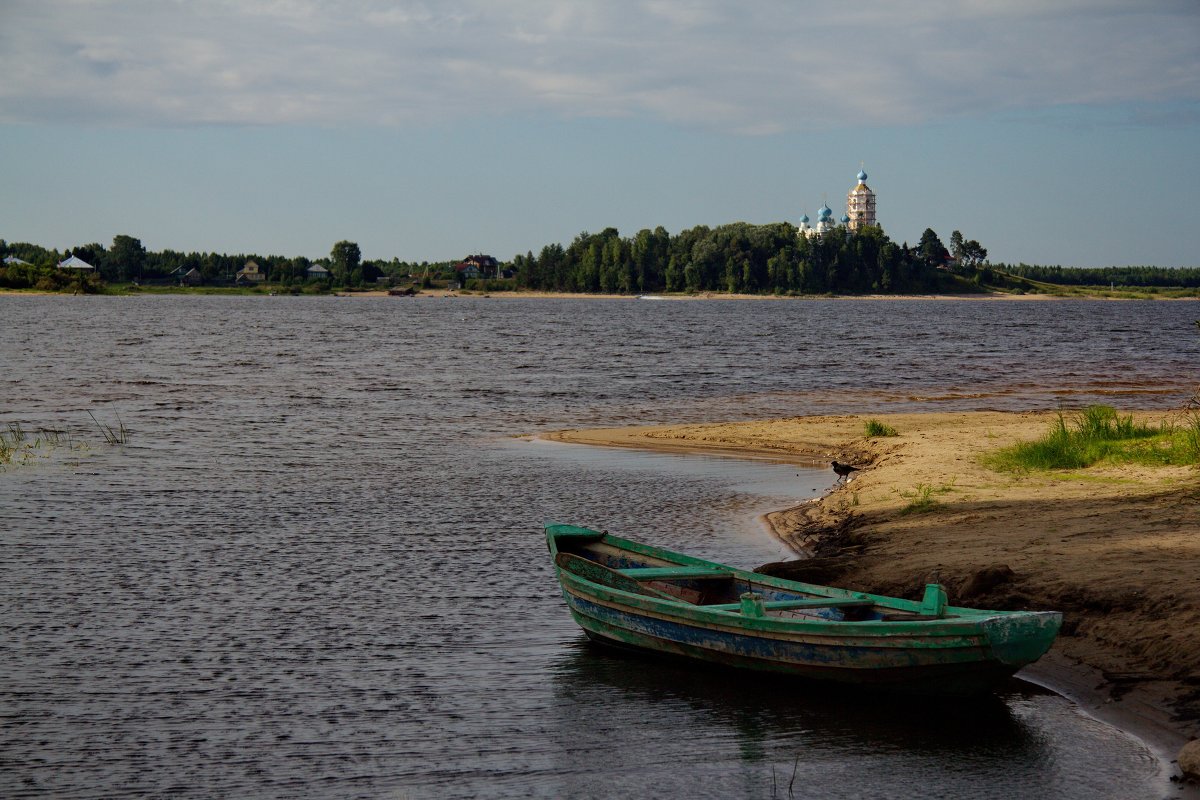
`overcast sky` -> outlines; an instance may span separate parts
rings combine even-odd
[[[1087,266],[1115,264],[1200,265],[1194,186],[1200,182],[1200,2],[1024,2],[675,2],[391,2],[327,0],[0,0],[0,238],[61,248],[129,233],[151,248],[321,256],[339,239],[357,240],[367,258],[448,259],[482,251],[504,258],[612,225],[628,236],[643,227],[796,220],[826,201],[840,213],[861,163],[878,198],[878,218],[893,240],[915,242],[925,227],[981,240],[994,260]]]

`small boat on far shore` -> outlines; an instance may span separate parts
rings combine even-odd
[[[727,566],[572,525],[548,524],[545,531],[559,584],[572,616],[593,642],[739,668],[904,691],[962,695],[986,692],[1026,665],[1039,659],[1052,645],[1063,619],[1059,612],[991,611],[949,606],[943,587],[929,583],[920,602],[782,579]]]

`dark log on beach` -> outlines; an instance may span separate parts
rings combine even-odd
[[[982,568],[969,577],[958,591],[958,600],[963,602],[986,595],[994,589],[1013,580],[1015,574],[1011,568],[1002,564]]]
[[[826,585],[833,583],[850,567],[852,560],[849,556],[833,556],[767,563],[755,569],[756,573],[797,581]]]

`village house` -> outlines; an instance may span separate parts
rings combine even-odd
[[[454,266],[456,275],[460,281],[472,279],[491,279],[499,276],[499,262],[493,257],[489,255],[478,254],[469,256]]]
[[[58,268],[62,269],[84,271],[95,271],[95,267],[87,262],[71,254],[71,256],[57,264]]]
[[[166,278],[179,285],[196,286],[203,284],[203,276],[197,268],[185,266],[176,267]]]
[[[477,265],[473,263],[461,263],[455,266],[456,275],[460,282],[472,279],[478,279],[483,277],[483,273]]]
[[[331,275],[329,270],[318,264],[314,264],[309,267],[305,271],[307,279],[312,280],[325,280],[329,279]]]
[[[243,268],[236,273],[235,283],[260,283],[266,280],[267,275],[254,260],[246,262]]]

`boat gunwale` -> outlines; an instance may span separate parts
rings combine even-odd
[[[819,618],[775,617],[743,617],[736,611],[710,610],[703,606],[628,592],[604,586],[563,570],[560,585],[574,596],[619,610],[706,627],[775,638],[810,636],[842,640],[852,637],[876,642],[889,641],[889,646],[908,647],[915,639],[944,640],[964,637],[977,638],[985,635],[985,623],[998,617],[955,618],[906,622],[878,620],[834,620]],[[1023,615],[1039,615],[1054,612],[1017,612]]]
[[[904,623],[901,628],[895,623],[876,620],[854,622],[820,619],[804,619],[781,617],[743,618],[735,612],[688,613],[690,609],[663,602],[667,607],[628,603],[625,597],[605,597],[600,594],[575,590],[563,585],[572,597],[617,611],[654,619],[737,635],[793,642],[830,642],[843,646],[878,647],[909,649],[917,645],[940,648],[976,647],[988,638],[983,626],[976,621],[933,627],[915,627],[926,623]],[[653,601],[657,598],[634,595],[638,599]],[[614,594],[627,594],[613,589]]]

